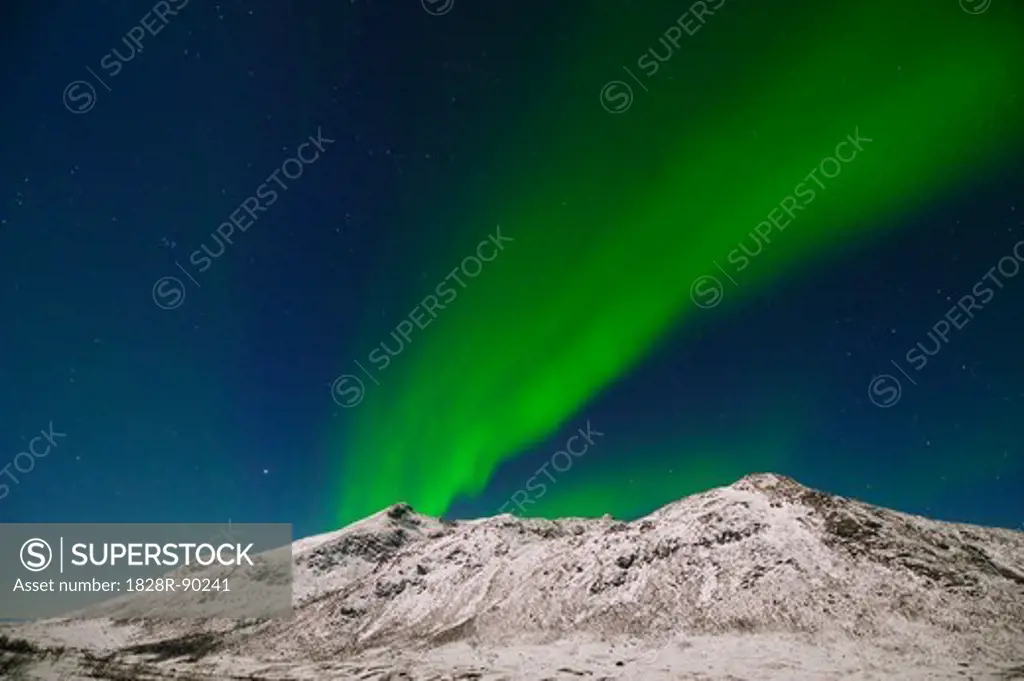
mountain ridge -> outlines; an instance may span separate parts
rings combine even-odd
[[[39,622],[17,628],[17,637],[37,645],[61,645],[164,674],[176,669],[199,678],[218,678],[234,665],[262,678],[472,678],[485,679],[874,678],[888,674],[910,678],[1011,678],[1024,663],[1024,534],[1016,531],[931,520],[811,489],[786,476],[757,472],[728,485],[679,499],[633,521],[600,518],[526,519],[509,514],[452,522],[419,514],[401,502],[341,529],[292,542],[295,616],[290,620],[249,623],[226,622],[120,621],[115,610],[94,609],[100,620]],[[156,661],[152,646],[201,636],[209,645],[200,654]]]

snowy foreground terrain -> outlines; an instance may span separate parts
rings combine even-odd
[[[115,605],[96,610],[103,619],[47,621],[0,628],[0,679],[330,679],[455,680],[634,679],[639,680],[1024,679],[1024,533],[928,520],[817,492],[781,476],[762,474],[672,503],[630,524],[609,519],[524,520],[508,515],[457,523],[421,516],[401,504],[335,532],[294,542],[295,616],[281,621],[141,621],[118,618]]]

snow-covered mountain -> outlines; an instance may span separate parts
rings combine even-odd
[[[419,515],[402,503],[340,530],[293,543],[295,616],[287,621],[119,621],[116,610],[97,608],[95,620],[53,620],[0,629],[0,676],[45,679],[564,679],[757,679],[1024,679],[1024,532],[933,521],[814,491],[778,474],[759,474],[670,504],[643,518],[628,523],[610,519],[522,519],[509,515],[452,523]]]

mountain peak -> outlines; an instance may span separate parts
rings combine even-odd
[[[413,507],[409,504],[405,502],[399,502],[389,507],[386,511],[386,515],[390,518],[395,520],[406,518],[415,514]]]
[[[734,488],[745,489],[753,489],[765,491],[769,490],[782,488],[806,490],[808,488],[802,485],[795,480],[786,476],[769,472],[759,472],[746,475],[730,486]]]

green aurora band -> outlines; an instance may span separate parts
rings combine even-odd
[[[403,499],[425,514],[441,515],[457,497],[481,494],[498,465],[549,436],[600,391],[635,366],[672,327],[704,312],[691,303],[691,284],[703,274],[724,278],[716,269],[770,212],[855,130],[871,140],[806,207],[742,272],[732,271],[739,288],[725,282],[727,304],[813,259],[838,256],[908,214],[1020,149],[1024,99],[1017,96],[1024,61],[1023,10],[997,0],[985,15],[967,15],[954,0],[865,1],[844,8],[841,3],[786,2],[785,9],[728,1],[650,78],[626,115],[608,115],[598,103],[600,84],[622,72],[608,52],[639,55],[650,45],[664,51],[657,38],[686,9],[662,4],[627,17],[599,5],[586,17],[592,54],[567,54],[561,72],[549,66],[542,105],[523,104],[521,139],[541,146],[543,158],[524,161],[522,151],[501,147],[502,173],[457,219],[456,234],[433,270],[448,272],[494,230],[491,215],[501,215],[501,233],[515,240],[404,350],[353,414],[351,428],[337,448],[343,451],[337,521],[345,524]],[[512,143],[506,130],[494,147]],[[433,290],[411,293],[414,301]]]

